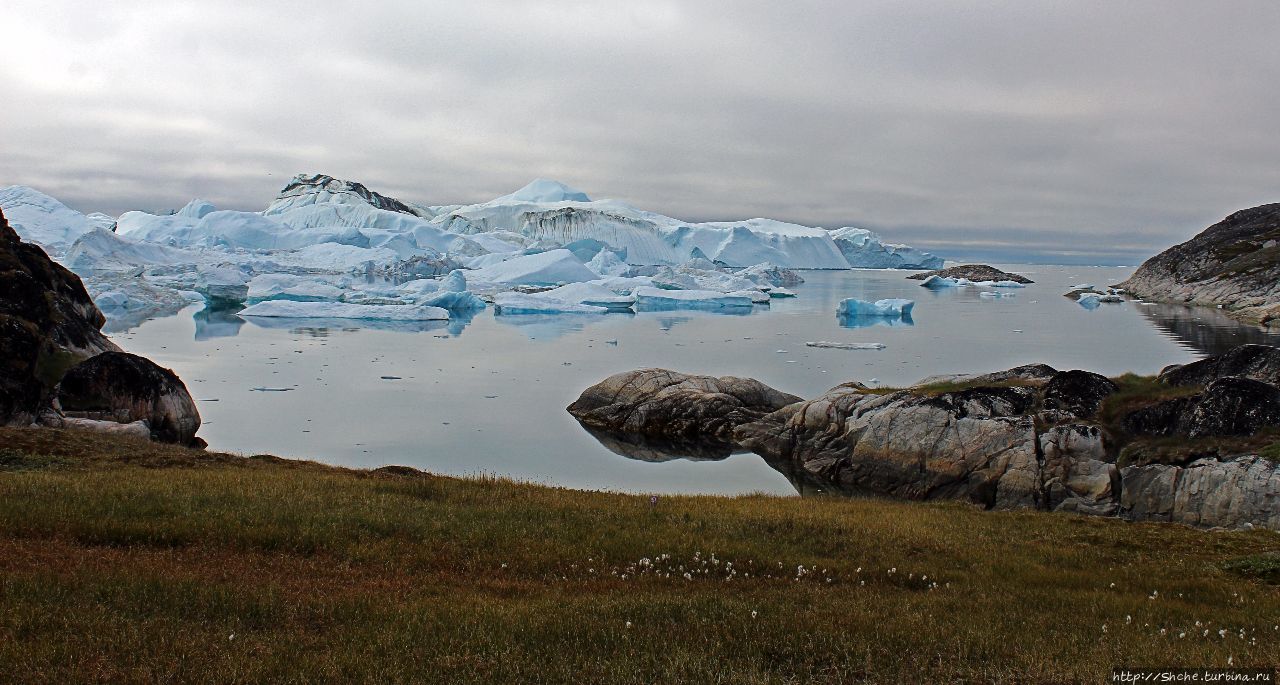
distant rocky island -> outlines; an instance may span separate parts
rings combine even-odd
[[[907,279],[918,280],[927,280],[933,277],[957,280],[961,279],[972,282],[1001,282],[1010,281],[1021,284],[1029,284],[1035,282],[1022,275],[1006,272],[991,266],[983,264],[967,264],[910,275]]]
[[[1236,212],[1187,241],[1168,249],[1143,263],[1128,280],[1118,285],[1134,296],[1149,300],[1221,307],[1228,314],[1237,319],[1272,327],[1280,318],[1280,202]]]

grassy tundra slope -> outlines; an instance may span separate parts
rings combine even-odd
[[[1224,533],[1037,512],[989,513],[961,504],[763,497],[649,497],[572,491],[490,479],[460,480],[395,469],[361,472],[266,457],[246,458],[59,430],[0,429],[0,673],[6,682],[761,682],[1100,682],[1113,665],[1280,665],[1280,536],[1273,532]]]

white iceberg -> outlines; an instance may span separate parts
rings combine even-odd
[[[247,299],[249,287],[248,280],[243,271],[236,265],[221,265],[201,269],[197,274],[195,288],[212,306],[222,306],[242,303]]]
[[[344,289],[326,281],[290,274],[260,274],[249,280],[246,301],[252,303],[275,300],[310,301],[337,301],[344,297]]]
[[[557,285],[567,283],[588,281],[598,279],[599,275],[591,271],[568,250],[558,249],[545,252],[517,257],[473,271],[469,276],[470,280],[479,282],[516,285]]]
[[[927,277],[920,284],[921,287],[932,289],[939,289],[955,287],[965,287],[973,284],[968,279],[960,278],[948,278],[939,276],[935,274]]]
[[[374,320],[383,321],[416,321],[449,320],[449,312],[441,307],[409,305],[377,305],[334,302],[303,302],[284,300],[272,300],[255,304],[239,312],[240,317],[297,318]]]
[[[687,309],[749,308],[753,306],[752,295],[747,293],[725,293],[717,291],[697,290],[670,290],[653,287],[639,287],[634,292],[637,307],[652,310]]]
[[[797,296],[795,292],[783,287],[773,287],[768,292],[768,296],[771,298],[793,298]]]
[[[879,235],[869,230],[852,227],[844,227],[831,232],[831,236],[850,266],[856,268],[901,269],[923,269],[934,270],[943,268],[945,260],[934,255],[905,245],[885,244]]]
[[[628,272],[630,268],[612,249],[601,249],[586,265],[589,269],[600,276],[622,276]]]
[[[915,304],[913,300],[897,298],[880,300],[873,302],[853,298],[841,300],[837,309],[837,316],[853,318],[870,317],[892,317],[896,318],[909,317]]]
[[[141,267],[199,262],[200,256],[190,251],[124,238],[105,228],[94,228],[82,234],[70,247],[60,261],[64,266],[81,275],[103,271],[134,271]]]
[[[87,216],[68,207],[52,197],[26,186],[14,185],[0,188],[0,208],[11,226],[24,240],[38,244],[55,257],[68,249],[77,239],[94,228],[110,228],[113,221],[104,215]]]
[[[494,298],[494,314],[503,315],[549,314],[606,314],[609,310],[605,307],[573,303],[539,294],[527,294],[511,292],[501,293]]]
[[[621,295],[597,281],[570,284],[532,295],[536,297],[544,297],[571,303],[605,308],[611,311],[630,311],[635,302],[635,297],[631,295]]]

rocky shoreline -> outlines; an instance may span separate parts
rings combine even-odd
[[[102,334],[105,319],[76,275],[50,259],[40,247],[21,240],[0,211],[0,372],[0,426],[37,425],[95,430],[203,448],[205,442],[196,436],[200,423],[199,411],[185,386],[175,374],[145,358],[124,352]]]
[[[1236,212],[1187,241],[1168,249],[1143,263],[1129,279],[1118,285],[1131,294],[1148,300],[1218,307],[1233,318],[1265,326],[1274,326],[1280,319],[1280,202]]]
[[[751,379],[690,376],[656,368],[618,374],[588,389],[568,410],[585,425],[620,439],[657,439],[669,446],[753,451],[792,479],[832,491],[919,500],[960,499],[991,509],[1029,508],[1237,529],[1257,526],[1280,530],[1280,464],[1276,460],[1276,428],[1280,426],[1280,349],[1248,344],[1221,356],[1166,370],[1156,379],[1111,379],[1082,370],[1058,371],[1045,365],[1029,365],[983,376],[930,379],[906,389],[877,389],[850,381],[814,399],[788,402],[791,397]]]

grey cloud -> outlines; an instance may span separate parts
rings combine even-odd
[[[885,2],[389,2],[361,5],[322,0],[299,5],[233,1],[104,3],[17,0],[0,32],[8,53],[0,63],[0,182],[33,185],[83,210],[163,209],[199,195],[226,207],[260,209],[293,173],[319,171],[362,181],[384,192],[428,203],[481,202],[540,176],[557,177],[598,197],[613,197],[689,220],[765,216],[825,226],[861,225],[945,251],[1127,261],[1181,240],[1235,209],[1280,199],[1280,52],[1274,49],[1280,10],[1274,2],[987,3]]]

